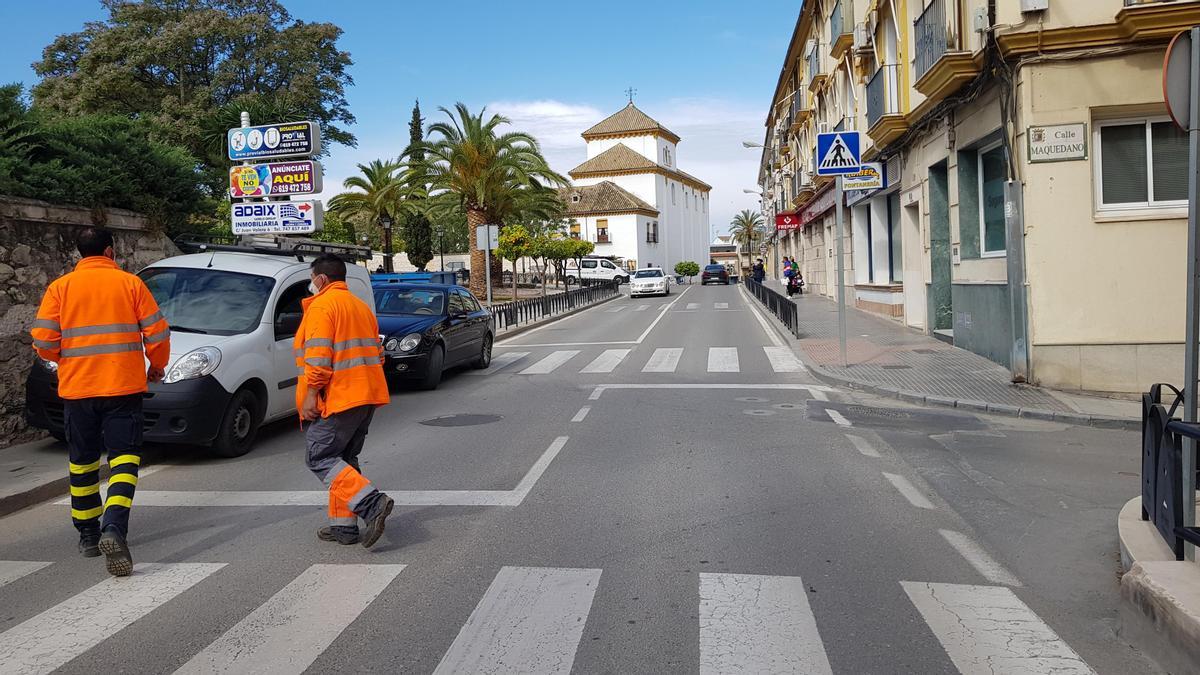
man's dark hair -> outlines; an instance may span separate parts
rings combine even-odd
[[[347,272],[345,262],[340,258],[332,254],[323,254],[315,259],[311,264],[311,268],[315,274],[324,275],[329,278],[331,282],[345,281]]]
[[[98,227],[86,227],[80,231],[77,240],[77,248],[82,257],[103,256],[106,249],[114,245],[113,235],[109,230]]]

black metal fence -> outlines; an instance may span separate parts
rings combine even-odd
[[[615,280],[587,285],[564,292],[545,296],[517,300],[493,305],[491,309],[493,316],[494,327],[497,331],[533,321],[556,314],[567,312],[618,295],[620,286]]]
[[[749,291],[785,325],[796,338],[801,338],[796,304],[780,293],[748,277],[745,282]]]
[[[1184,560],[1184,541],[1200,545],[1200,529],[1185,526],[1183,515],[1185,498],[1195,500],[1195,494],[1183,495],[1182,466],[1185,437],[1200,439],[1200,424],[1186,423],[1174,417],[1183,401],[1183,393],[1168,384],[1156,384],[1143,396],[1142,439],[1142,519],[1151,521],[1179,560]],[[1171,393],[1169,404],[1164,401],[1164,388]]]

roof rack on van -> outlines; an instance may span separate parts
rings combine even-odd
[[[242,243],[237,236],[214,234],[182,234],[173,241],[183,252],[196,253],[213,251],[251,253],[292,257],[303,263],[305,256],[313,257],[327,253],[335,255],[348,262],[369,261],[373,254],[369,247],[348,244],[325,242],[308,239],[274,235],[260,235],[250,237],[248,243]]]

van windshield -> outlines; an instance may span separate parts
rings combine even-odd
[[[178,268],[148,268],[139,273],[155,299],[172,330],[217,335],[234,335],[252,332],[261,322],[262,314],[275,283],[274,278],[210,269]]]

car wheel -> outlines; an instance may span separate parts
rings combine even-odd
[[[492,359],[493,337],[489,334],[484,337],[481,349],[480,354],[472,364],[473,368],[482,370],[489,367]]]
[[[242,456],[251,450],[262,419],[261,407],[257,398],[251,390],[241,389],[231,399],[223,417],[217,436],[212,445],[212,452],[219,457],[232,458]]]
[[[427,391],[436,389],[440,384],[444,362],[444,351],[442,345],[435,345],[430,354],[425,375],[420,381],[419,388]]]

